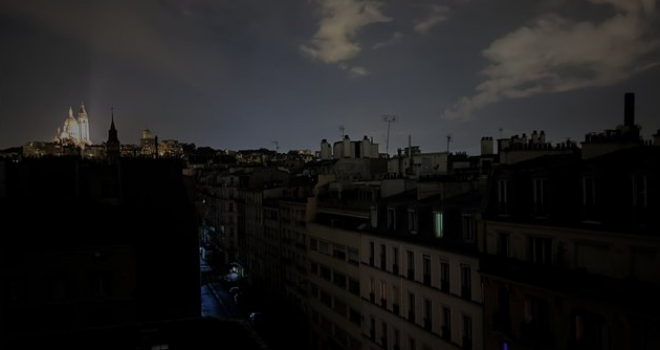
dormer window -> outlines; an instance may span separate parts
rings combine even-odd
[[[632,175],[632,190],[633,208],[647,208],[647,177],[644,175]]]
[[[592,176],[586,176],[582,178],[582,189],[583,207],[583,211],[584,219],[588,221],[593,221],[597,218],[596,207],[596,179]]]
[[[474,217],[471,215],[464,214],[463,216],[462,214],[463,233],[464,239],[466,242],[473,242],[475,239],[475,230],[476,230]]]
[[[418,225],[417,214],[416,210],[412,209],[408,209],[408,228],[409,232],[413,234],[417,233],[418,229]]]
[[[388,208],[388,212],[387,219],[388,230],[392,231],[396,230],[396,212],[395,208]]]
[[[533,181],[533,205],[534,215],[537,217],[546,217],[546,209],[547,183],[547,179],[543,178],[534,178]]]
[[[443,212],[439,211],[434,211],[433,214],[433,221],[434,233],[435,237],[440,238],[444,237],[444,221]]]
[[[509,180],[503,179],[498,180],[498,210],[500,215],[506,215],[509,213],[508,202],[508,187]]]

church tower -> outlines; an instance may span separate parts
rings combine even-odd
[[[73,113],[72,107],[70,106],[68,115],[65,121],[63,130],[60,138],[64,141],[73,144],[77,146],[80,139],[80,127],[78,121],[74,118]]]
[[[106,156],[109,160],[114,162],[118,160],[120,156],[120,144],[114,122],[114,108],[111,108],[111,124],[110,128],[108,132],[108,139],[106,143]]]
[[[87,113],[85,109],[84,103],[82,103],[79,110],[78,115],[78,122],[80,129],[79,145],[82,147],[88,146],[92,144],[89,133],[89,124],[88,117]]]

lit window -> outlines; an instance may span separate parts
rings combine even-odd
[[[434,232],[436,237],[438,238],[442,238],[444,234],[443,212],[435,212],[433,213],[434,223]]]

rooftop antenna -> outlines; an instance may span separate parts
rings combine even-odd
[[[388,125],[387,131],[386,146],[386,152],[388,155],[389,157],[389,148],[390,130],[390,126],[392,122],[396,122],[396,116],[394,115],[383,115],[383,121],[387,123]]]
[[[343,139],[345,135],[345,126],[340,124],[339,129],[341,135],[341,139]]]
[[[499,127],[499,136],[500,140],[502,138],[503,128],[501,127]]]
[[[270,141],[275,145],[276,151],[278,154],[279,152],[279,145],[277,140],[273,140],[275,141]]]
[[[447,139],[447,149],[446,151],[448,155],[449,153],[449,146],[452,138],[452,134],[450,132],[449,135],[448,133],[446,137]]]

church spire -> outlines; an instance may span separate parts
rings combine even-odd
[[[112,161],[116,161],[120,156],[120,143],[118,139],[117,132],[114,122],[114,107],[111,107],[111,124],[110,128],[108,132],[108,139],[106,143],[106,156]]]
[[[72,118],[73,118],[73,112],[72,107],[70,104],[69,111],[69,117]]]

